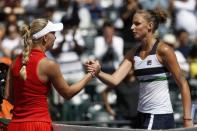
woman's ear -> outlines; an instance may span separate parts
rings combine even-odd
[[[47,41],[47,35],[45,35],[44,34],[43,39],[42,45],[46,45]]]
[[[154,27],[154,26],[153,22],[149,22],[148,25],[148,30],[151,30],[152,31]]]

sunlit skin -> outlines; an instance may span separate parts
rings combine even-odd
[[[51,32],[47,35],[45,36],[48,38],[44,38],[47,40],[45,41],[49,43],[47,47],[46,46],[47,50],[52,49],[52,48],[54,44],[55,38],[56,40],[55,32]],[[48,41],[48,39],[49,39],[49,40]]]
[[[185,118],[184,123],[184,127],[192,127],[193,125],[191,118],[191,97],[189,88],[188,84],[181,71],[178,63],[173,49],[169,46],[161,41],[160,41],[158,46],[157,48],[156,55],[160,63],[167,67],[168,69],[171,73],[177,84],[180,89],[181,95],[182,95],[183,111],[183,118]],[[136,13],[133,18],[131,29],[133,33],[134,38],[139,41],[139,42],[142,46],[142,48],[140,51],[140,57],[141,59],[145,59],[149,54],[156,40],[156,38],[154,35],[155,30],[154,29],[154,24],[152,21],[148,21],[145,16],[148,14],[142,13]],[[99,79],[104,83],[110,86],[114,87],[120,83],[132,69],[133,67],[134,61],[133,57],[136,50],[136,48],[132,48],[131,50],[127,52],[123,61],[119,68],[112,74],[108,74],[102,71],[101,70],[101,66],[99,62],[91,60],[86,63],[86,67],[88,72],[94,72]]]
[[[135,15],[134,15],[132,24],[131,28],[133,35],[136,40],[140,40],[144,38],[145,38],[145,37],[148,33],[149,32],[151,31],[148,29],[149,23],[145,20],[144,19],[142,15],[137,14]]]
[[[153,32],[153,24],[152,22],[148,22],[145,18],[144,20],[144,14],[138,14],[138,13],[134,15],[132,23],[133,23],[131,27],[131,30],[133,34],[134,38],[142,43],[142,51],[140,53],[141,58],[144,59],[148,54],[149,56],[149,51],[151,51],[152,47],[156,40],[153,35],[155,35],[151,32]]]

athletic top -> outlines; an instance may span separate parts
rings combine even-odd
[[[21,79],[20,75],[19,77],[19,72],[21,68],[22,64],[22,55],[19,55],[19,57],[17,57],[16,61],[12,67],[11,70],[13,81],[14,98],[14,102],[13,117],[12,122],[36,121],[49,122],[51,122],[51,120],[48,109],[47,96],[50,89],[51,88],[50,83],[46,83],[41,81],[38,77],[37,70],[38,64],[40,60],[46,57],[44,53],[38,50],[34,49],[31,50],[29,57],[29,61],[28,61],[26,69],[27,73],[27,78],[25,81]]]
[[[168,79],[170,75],[168,69],[163,66],[158,60],[157,56],[156,55],[156,51],[159,41],[160,40],[157,40],[154,45],[150,53],[145,59],[141,59],[139,56],[140,50],[141,50],[141,46],[137,49],[135,54],[134,57],[134,68],[135,74],[140,83],[139,90],[139,94],[138,111],[145,113],[156,114],[162,114],[173,113],[173,111],[170,99],[169,90]]]

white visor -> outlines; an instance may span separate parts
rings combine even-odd
[[[53,23],[50,21],[48,21],[47,25],[41,30],[38,32],[34,34],[33,35],[33,39],[38,39],[50,32],[52,32],[61,31],[63,28],[63,24],[61,23]]]

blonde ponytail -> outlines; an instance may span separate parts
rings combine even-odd
[[[22,60],[22,66],[20,70],[20,77],[24,80],[28,79],[27,78],[27,73],[26,68],[28,64],[29,59],[29,55],[31,51],[33,44],[37,44],[37,43],[41,42],[42,38],[34,40],[33,38],[32,40],[32,34],[35,34],[36,33],[45,27],[48,21],[49,20],[43,19],[35,19],[30,25],[30,26],[25,25],[22,29],[21,31],[21,35],[23,36],[24,41],[24,45]]]
[[[28,79],[27,78],[26,65],[23,65],[21,69],[20,70],[20,77],[24,80]]]
[[[28,26],[24,26],[21,32],[22,32],[22,34],[24,41],[24,49],[22,55],[23,53],[22,60],[22,66],[20,70],[20,75],[23,80],[26,80],[27,78],[27,73],[26,69],[27,63],[29,60],[29,54],[31,50],[32,42],[30,38],[31,33],[29,28]]]

